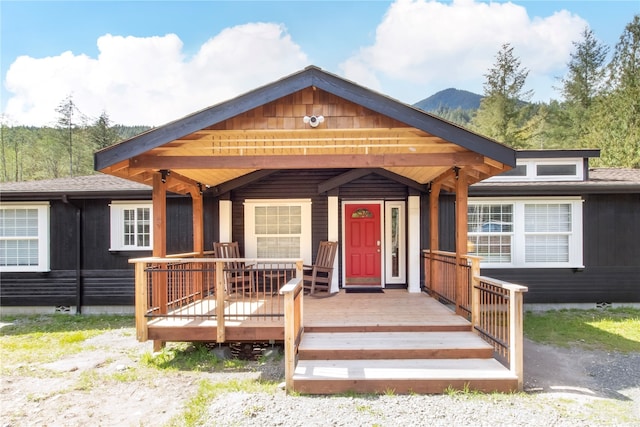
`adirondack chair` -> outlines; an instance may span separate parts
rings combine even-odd
[[[240,261],[230,261],[225,263],[225,281],[227,293],[242,293],[254,290],[254,271],[252,266]],[[214,247],[215,257],[220,258],[240,258],[240,254],[238,242],[215,242]]]
[[[329,292],[331,287],[334,265],[338,244],[337,242],[327,241],[321,241],[319,247],[314,265],[303,265],[303,279],[305,292],[312,294],[322,291]]]

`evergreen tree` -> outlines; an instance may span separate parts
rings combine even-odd
[[[568,73],[562,81],[562,87],[561,91],[565,102],[565,108],[564,121],[558,123],[566,128],[565,136],[568,140],[568,147],[577,148],[586,146],[584,138],[587,131],[587,127],[591,119],[592,106],[596,98],[601,95],[605,79],[605,61],[610,48],[598,42],[593,33],[590,29],[585,28],[582,34],[582,41],[573,43],[575,49],[571,54],[571,58],[568,64]]]
[[[64,135],[63,140],[66,140],[69,159],[69,176],[74,176],[73,165],[73,138],[74,118],[74,114],[76,111],[76,107],[70,94],[66,99],[61,102],[56,109],[56,112],[60,114],[58,121],[58,128],[62,130]]]
[[[90,140],[97,149],[105,148],[116,143],[120,139],[116,130],[112,127],[110,119],[106,112],[103,112],[89,129],[89,136]]]
[[[615,48],[613,57],[608,67],[608,75],[606,92],[599,101],[597,107],[597,113],[593,115],[588,131],[588,141],[602,149],[600,161],[600,165],[640,168],[640,15],[636,15],[626,27]]]
[[[528,139],[532,136],[530,132],[531,127],[525,127],[530,117],[530,107],[528,103],[534,92],[523,90],[529,70],[522,68],[519,59],[514,56],[513,47],[508,43],[503,45],[496,56],[496,62],[485,76],[486,80],[483,86],[484,95],[479,108],[472,121],[472,128],[485,135],[515,148],[525,148],[528,144]]]

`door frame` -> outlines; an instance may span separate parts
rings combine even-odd
[[[380,233],[381,243],[380,247],[381,267],[381,288],[385,288],[386,281],[385,242],[385,237],[384,233],[385,225],[385,204],[384,200],[377,199],[379,200],[343,200],[340,207],[341,223],[341,230],[342,242],[346,242],[346,220],[345,215],[346,209],[346,205],[359,204],[375,204],[380,206]],[[343,244],[342,259],[342,267],[341,272],[343,288],[347,288],[346,281],[346,259],[347,253],[346,244]]]

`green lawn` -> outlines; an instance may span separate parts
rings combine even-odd
[[[524,328],[524,333],[526,337],[534,341],[563,347],[578,346],[587,349],[595,349],[608,351],[633,352],[640,352],[640,309],[626,308],[617,308],[615,309],[574,310],[561,310],[536,313],[530,312],[525,313]]]

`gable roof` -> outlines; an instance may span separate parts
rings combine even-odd
[[[331,157],[332,167],[344,167],[351,164],[355,167],[388,167],[390,171],[407,177],[423,184],[434,179],[455,165],[482,164],[471,181],[475,182],[515,166],[515,151],[509,147],[479,135],[418,109],[378,93],[311,65],[303,70],[239,96],[169,123],[97,152],[94,157],[95,169],[149,184],[151,172],[162,169],[181,170],[177,174],[188,185],[204,184],[214,185],[260,169],[295,168],[308,164],[291,158],[301,159],[302,146],[307,143],[323,157],[309,162],[320,168]],[[215,138],[213,132],[225,133],[243,141],[270,140],[285,141],[280,147],[288,156],[273,157],[278,166],[263,156],[251,158],[241,150],[235,152],[240,154],[223,157],[221,150],[203,157],[201,151],[188,162],[168,167],[172,150],[198,144],[196,150],[203,150],[202,140]],[[359,163],[341,154],[349,154],[343,143],[351,140],[353,147],[374,141],[376,149],[393,148],[380,142],[394,140],[404,139],[415,145],[419,138],[439,143],[438,151],[432,147],[417,153],[409,152],[413,147],[405,147],[404,157],[397,156],[391,160],[376,157],[367,150],[368,158],[358,157]],[[329,114],[325,130],[302,128],[302,116],[314,114],[326,96],[332,96],[352,109],[351,122]],[[288,115],[282,113],[282,105],[277,103],[288,97],[314,99],[294,106]],[[415,168],[438,166],[430,173],[417,174]],[[322,148],[336,141],[343,141],[331,147],[342,151],[332,153]],[[322,111],[336,112],[335,116],[341,115],[339,109],[324,105]],[[219,176],[215,179],[204,169],[214,169]],[[373,120],[359,120],[359,116],[374,116]],[[265,113],[266,105],[279,112]],[[444,158],[449,164],[438,158],[443,153],[450,153]],[[245,117],[245,122],[234,121],[237,117]],[[201,173],[189,172],[200,167]],[[229,137],[220,137],[220,141],[228,141]],[[280,120],[267,121],[278,115]],[[260,119],[248,120],[261,114]],[[221,173],[222,168],[228,171],[226,175]]]

